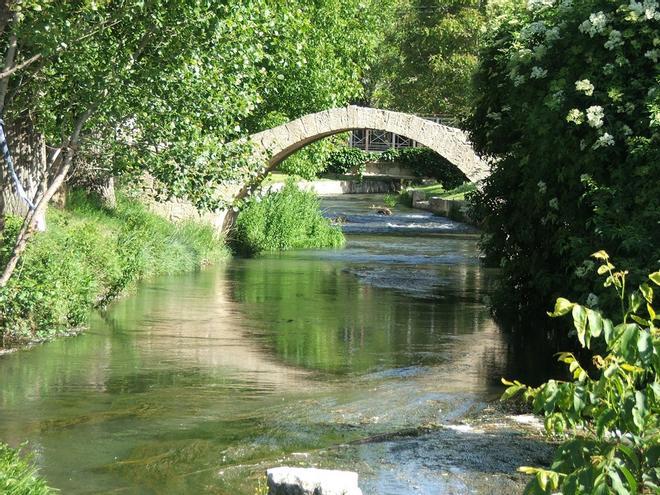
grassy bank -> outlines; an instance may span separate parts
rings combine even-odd
[[[119,195],[117,209],[107,211],[94,200],[81,193],[73,193],[65,210],[50,209],[48,216],[48,231],[38,235],[23,257],[10,283],[0,291],[0,346],[19,345],[32,341],[48,339],[69,332],[74,328],[84,325],[91,309],[104,306],[134,286],[136,281],[150,276],[190,271],[223,258],[228,254],[224,244],[211,227],[192,222],[173,223],[151,213],[140,203]],[[9,219],[0,240],[0,265],[4,264],[12,245],[12,241],[20,225],[20,219]]]
[[[256,254],[269,251],[282,251],[292,249],[334,247],[338,247],[344,244],[344,237],[340,229],[332,225],[321,213],[319,200],[315,193],[299,190],[293,179],[289,179],[282,190],[269,193],[259,201],[251,202],[239,215],[236,222],[235,242],[238,250],[247,254]]]
[[[412,193],[412,191],[419,191],[425,194],[426,198],[433,197],[439,197],[448,200],[464,200],[467,193],[474,191],[476,187],[474,183],[466,183],[448,190],[446,190],[442,184],[435,184],[426,186],[422,186],[410,188],[407,192]]]
[[[45,481],[39,477],[29,457],[22,457],[19,451],[11,448],[4,444],[0,443],[0,493],[7,495],[48,495],[57,493],[46,485]]]

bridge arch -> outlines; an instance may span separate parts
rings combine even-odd
[[[268,157],[267,170],[272,170],[287,157],[310,143],[331,135],[356,129],[375,129],[393,133],[412,139],[436,152],[458,167],[471,181],[476,182],[488,176],[490,172],[488,164],[476,155],[465,132],[459,129],[447,126],[412,115],[399,112],[356,106],[347,106],[307,115],[282,125],[252,135],[250,139],[255,144],[255,155]]]

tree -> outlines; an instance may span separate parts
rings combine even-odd
[[[654,3],[617,0],[587,0],[580,2],[558,1],[535,1],[502,24],[484,47],[476,80],[477,101],[474,116],[469,123],[473,142],[479,152],[494,159],[493,173],[472,200],[477,216],[484,218],[485,235],[482,244],[489,264],[501,267],[502,286],[495,304],[501,315],[536,312],[543,302],[564,293],[573,299],[602,294],[589,275],[597,269],[589,258],[593,246],[600,246],[631,269],[630,282],[637,285],[645,274],[656,270],[660,256],[660,231],[656,228],[660,212],[660,91],[660,59],[657,43],[660,13]]]
[[[76,150],[92,146],[110,159],[108,165],[114,174],[140,174],[146,171],[158,179],[165,193],[185,197],[200,205],[213,206],[217,185],[226,180],[241,180],[253,173],[237,146],[226,145],[244,134],[240,124],[264,100],[261,91],[265,73],[278,71],[278,60],[297,59],[301,48],[284,34],[288,25],[295,25],[295,10],[276,8],[279,3],[260,0],[211,4],[201,0],[131,0],[100,2],[85,0],[62,2],[35,0],[10,2],[4,6],[8,17],[3,24],[5,59],[0,96],[8,122],[27,118],[49,149],[32,204],[0,281],[0,287],[5,285],[34,231],[36,219],[45,211],[47,204],[70,172]]]

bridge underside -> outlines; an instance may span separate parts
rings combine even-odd
[[[466,135],[462,130],[447,126],[412,115],[385,110],[353,106],[329,110],[305,116],[280,126],[252,135],[251,139],[255,146],[255,152],[259,158],[267,161],[267,170],[271,170],[287,157],[310,143],[335,134],[357,129],[375,129],[393,133],[413,140],[431,149],[444,157],[456,166],[473,182],[480,181],[489,175],[490,171],[488,164],[477,156],[470,144]]]

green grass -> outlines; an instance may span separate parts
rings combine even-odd
[[[237,217],[235,235],[236,246],[241,252],[253,255],[261,252],[308,248],[339,247],[346,241],[340,229],[331,225],[328,219],[324,218],[321,213],[319,200],[315,193],[300,190],[293,179],[289,179],[282,190],[269,193],[259,201],[251,202]]]
[[[434,196],[449,200],[464,200],[466,194],[475,190],[476,186],[472,183],[467,182],[448,191],[440,184],[434,184],[425,186],[409,188],[409,192],[416,191],[420,191],[424,193],[427,198],[433,197]]]
[[[43,479],[39,477],[30,457],[25,457],[21,456],[19,451],[11,448],[4,444],[0,443],[0,493],[4,495],[48,495],[56,493],[56,491],[48,487]]]
[[[224,242],[210,226],[192,222],[172,223],[150,212],[139,202],[119,195],[117,209],[107,210],[86,195],[73,192],[66,210],[50,209],[48,215],[48,231],[37,235],[22,258],[9,284],[0,291],[0,336],[2,346],[47,339],[84,325],[92,308],[104,306],[132,288],[138,280],[157,275],[190,271],[223,258],[228,254]],[[4,265],[21,222],[18,218],[9,218],[5,230],[0,236],[0,266]]]

